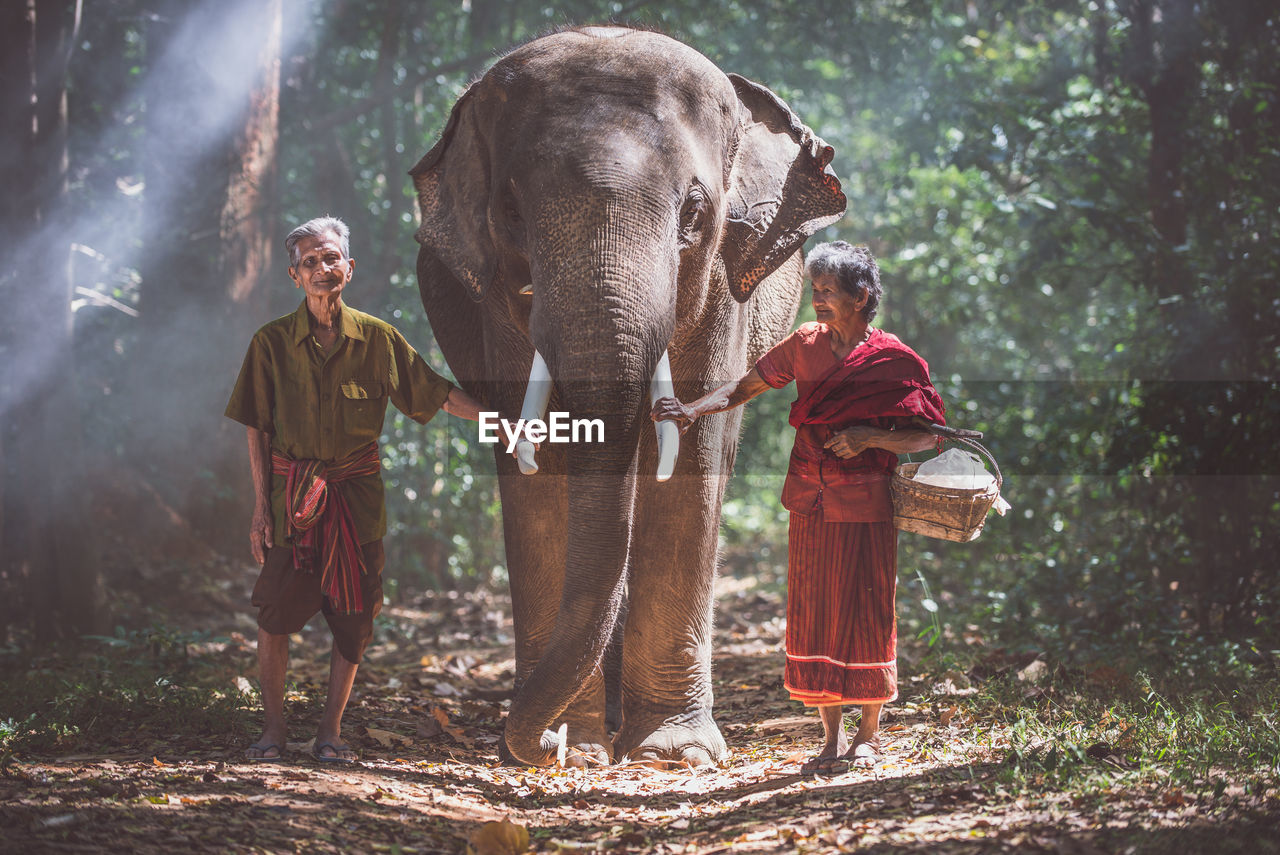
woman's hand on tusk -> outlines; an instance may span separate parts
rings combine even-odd
[[[683,404],[677,399],[673,397],[663,397],[655,401],[651,410],[651,417],[655,422],[662,421],[671,421],[676,423],[681,433],[686,432],[696,419],[697,415],[692,409]]]

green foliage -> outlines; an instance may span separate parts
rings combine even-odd
[[[1184,201],[1193,227],[1176,254],[1203,269],[1192,292],[1171,295],[1158,274],[1168,238],[1152,230],[1149,158],[1156,141],[1150,115],[1161,105],[1116,63],[1138,51],[1131,21],[1109,4],[1094,12],[1071,4],[984,7],[967,17],[913,4],[879,4],[862,13],[883,22],[863,64],[846,43],[844,63],[858,84],[789,96],[808,121],[837,146],[837,166],[851,200],[850,215],[827,235],[870,244],[883,261],[887,293],[882,322],[926,356],[956,424],[983,430],[1004,471],[1012,515],[991,520],[980,541],[962,546],[903,535],[900,562],[907,580],[917,570],[942,588],[938,600],[957,629],[973,621],[1009,644],[1056,648],[1073,656],[1133,644],[1158,648],[1163,635],[1192,623],[1205,632],[1275,640],[1277,581],[1269,566],[1278,495],[1268,467],[1276,446],[1275,371],[1275,296],[1257,280],[1258,271],[1275,272],[1277,253],[1254,248],[1252,228],[1275,214],[1275,193],[1261,189],[1277,160],[1263,149],[1225,158],[1240,142],[1230,129],[1245,118],[1238,91],[1267,92],[1247,115],[1273,115],[1273,66],[1252,53],[1206,75],[1178,96],[1193,119],[1178,138],[1189,171]],[[1258,51],[1275,33],[1243,33],[1231,11],[1206,13],[1197,54],[1219,61],[1232,41]],[[914,632],[929,624],[904,601],[903,620]],[[1154,38],[1177,44],[1187,34],[1157,27]],[[1243,161],[1249,192],[1226,176]],[[894,14],[913,14],[908,26],[882,31]],[[814,51],[840,49],[818,36]],[[1199,385],[1165,381],[1205,376]]]
[[[984,683],[981,692],[966,703],[967,714],[979,721],[988,718],[1012,725],[1008,732],[1009,745],[1003,760],[1005,782],[1029,790],[1045,787],[1089,792],[1152,783],[1220,796],[1228,784],[1263,790],[1280,782],[1280,730],[1275,712],[1280,690],[1273,667],[1238,670],[1229,684],[1208,674],[1190,678],[1176,667],[1157,676],[1139,671],[1132,679],[1103,665],[1088,669],[1059,669],[1032,686],[1013,671]]]
[[[234,688],[228,674],[209,650],[226,644],[204,632],[183,633],[162,625],[129,631],[119,628],[113,635],[85,638],[99,649],[73,657],[58,649],[28,668],[21,662],[0,662],[0,706],[6,718],[0,722],[0,757],[36,753],[69,752],[90,747],[98,751],[123,736],[132,739],[148,733],[160,740],[178,733],[199,737],[247,734],[252,707],[257,701]]]
[[[1278,22],[1270,4],[1060,2],[964,4],[887,0],[864,3],[712,2],[417,3],[308,1],[290,6],[281,106],[279,218],[289,223],[324,210],[347,218],[361,265],[351,302],[394,321],[438,369],[445,365],[420,308],[415,285],[414,201],[406,172],[437,138],[460,91],[499,53],[556,25],[622,19],[658,28],[688,42],[721,66],[772,87],[836,150],[835,168],[850,200],[848,216],[818,237],[868,243],[881,261],[887,293],[879,321],[927,359],[954,424],[982,430],[1003,471],[1012,511],[968,545],[901,537],[904,592],[919,578],[930,580],[936,614],[903,597],[904,630],[929,635],[941,651],[972,625],[1012,647],[1053,649],[1075,659],[1135,645],[1163,657],[1176,634],[1192,632],[1264,651],[1277,647],[1280,576],[1271,572],[1280,524],[1280,489],[1274,471],[1280,425],[1277,213],[1280,209]],[[389,499],[389,578],[439,588],[499,583],[505,576],[493,459],[460,424],[443,416],[426,429],[391,418],[382,437]],[[88,9],[72,83],[73,195],[97,220],[136,221],[142,193],[139,138],[149,64],[157,53],[141,3],[121,2]],[[780,577],[785,566],[787,514],[776,503],[790,445],[787,391],[766,393],[748,406],[737,464],[724,508],[723,561],[726,571]],[[78,321],[88,388],[109,388],[127,369],[126,314]],[[138,283],[128,252],[76,255],[98,291],[132,307]],[[110,453],[127,437],[128,414],[87,406],[93,434]],[[275,314],[292,309],[293,291],[276,289]]]

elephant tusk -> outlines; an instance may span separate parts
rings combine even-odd
[[[679,451],[679,430],[675,422],[668,420],[655,422],[658,452],[657,479],[661,483],[672,476]],[[675,397],[668,351],[664,351],[655,369],[650,388],[650,401],[651,405],[661,397]]]
[[[543,420],[552,390],[551,374],[541,354],[535,350],[521,411],[520,418],[525,423],[536,419]],[[536,473],[539,469],[535,459],[535,445],[523,436],[516,443],[516,458],[521,473],[528,475]]]

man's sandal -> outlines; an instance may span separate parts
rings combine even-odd
[[[245,748],[244,758],[247,762],[262,763],[280,763],[285,762],[284,750],[281,745],[274,743],[267,744],[255,743]],[[271,751],[276,753],[272,756],[268,756]]]

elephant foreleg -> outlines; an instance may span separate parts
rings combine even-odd
[[[678,475],[669,482],[642,486],[640,515],[633,558],[632,584],[623,651],[622,686],[622,726],[614,740],[615,754],[636,760],[681,761],[701,765],[718,762],[728,751],[712,715],[713,696],[710,671],[713,618],[713,593],[719,516],[717,511],[725,483],[723,475]]]
[[[517,692],[526,684],[543,654],[556,624],[563,589],[565,558],[566,476],[547,473],[531,476],[519,475],[510,459],[499,459],[499,469],[504,472],[500,484],[515,636],[516,671],[515,686]],[[567,725],[568,762],[576,765],[611,762],[612,750],[605,722],[605,692],[603,674],[597,670],[552,728]],[[504,762],[513,760],[503,743],[501,752]]]

